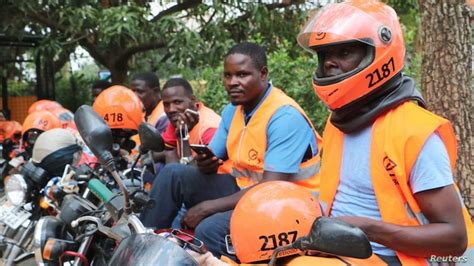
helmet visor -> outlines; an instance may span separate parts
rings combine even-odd
[[[367,4],[361,3],[356,6],[350,3],[329,4],[325,6],[310,18],[299,34],[297,40],[300,46],[311,53],[316,53],[316,49],[322,46],[351,41],[359,41],[375,47],[387,45],[392,39],[392,30],[395,25],[390,21],[379,19],[384,16],[390,17],[394,9],[388,8],[384,4],[367,1]],[[391,25],[386,25],[389,21]]]

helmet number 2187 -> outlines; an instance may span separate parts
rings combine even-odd
[[[278,247],[281,246],[288,245],[292,243],[296,240],[297,236],[297,231],[292,231],[288,232],[283,232],[277,235],[273,234],[268,236],[259,236],[259,239],[263,240],[262,246],[261,246],[260,250],[263,251],[273,250]]]
[[[383,64],[381,68],[380,69],[378,68],[373,71],[373,72],[366,75],[366,79],[370,79],[369,84],[369,88],[373,87],[374,86],[381,81],[389,77],[394,70],[395,72],[395,69],[394,60],[392,56],[389,61],[387,63]]]

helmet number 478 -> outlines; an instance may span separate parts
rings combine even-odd
[[[106,113],[103,119],[108,122],[122,122],[123,121],[123,117],[122,113]],[[110,118],[110,121],[109,120]]]

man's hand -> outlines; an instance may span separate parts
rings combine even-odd
[[[196,162],[198,168],[202,173],[209,174],[216,173],[219,166],[223,164],[222,160],[214,156],[215,157],[209,157],[205,154],[198,154],[193,158]]]
[[[335,217],[339,220],[341,220],[343,221],[359,228],[363,231],[364,231],[364,229],[372,224],[374,220],[367,218],[363,217],[349,216],[342,216],[338,217]]]
[[[214,214],[214,210],[213,206],[212,201],[204,201],[194,206],[187,211],[181,220],[181,227],[186,228],[194,228],[205,218],[213,214]]]
[[[412,256],[425,257],[429,257],[433,255],[444,256],[461,256],[465,251],[467,244],[467,235],[460,202],[456,191],[453,185],[443,187],[419,192],[414,194],[415,198],[419,205],[422,212],[428,220],[428,224],[416,226],[406,226],[394,224],[363,217],[345,216],[336,218],[356,226],[363,230],[370,240],[383,245],[389,248]]]
[[[194,126],[199,122],[199,115],[192,113],[188,112],[178,113],[178,121],[176,126],[175,124],[176,129],[176,133],[175,133],[178,138],[182,135],[183,135],[183,137],[185,132],[178,132],[181,126],[183,131],[184,129],[184,125],[187,125],[188,131],[191,131]]]

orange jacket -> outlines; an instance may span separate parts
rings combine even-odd
[[[262,178],[264,167],[264,158],[266,150],[267,136],[267,126],[273,114],[281,107],[289,104],[301,112],[313,129],[318,145],[318,152],[320,147],[321,139],[303,110],[296,102],[274,86],[269,94],[258,108],[247,125],[244,122],[244,116],[242,106],[237,107],[229,129],[226,146],[228,155],[233,164],[232,175],[237,178],[237,182],[240,187],[247,187],[259,182]],[[319,168],[319,153],[317,155],[301,164],[299,172],[293,175],[292,181],[303,186],[316,193],[319,188],[319,182],[317,175]]]
[[[163,101],[160,100],[160,101],[157,105],[153,110],[151,114],[148,116],[147,121],[149,123],[155,127],[159,119],[164,115],[166,115],[164,111]]]
[[[409,179],[412,168],[425,142],[430,135],[437,131],[446,146],[453,170],[455,166],[456,154],[456,139],[451,125],[448,120],[441,118],[411,102],[406,102],[377,119],[373,125],[370,164],[371,179],[383,222],[406,226],[416,226],[427,222],[418,205],[410,188]],[[340,131],[328,121],[323,135],[324,143],[324,149],[320,174],[321,181],[320,202],[325,213],[329,216],[339,183],[344,133]],[[403,265],[423,265],[427,264],[426,258],[409,256],[402,253],[396,252]],[[463,211],[468,234],[468,247],[473,246],[474,229],[466,208]]]
[[[156,124],[160,118],[164,115],[166,115],[164,112],[164,108],[163,103],[164,102],[160,101],[149,116],[148,115],[147,122],[150,124],[154,127],[156,127]],[[138,149],[141,144],[138,133],[130,138],[134,141],[135,141],[136,145],[134,149],[132,151],[132,155],[134,155],[138,153]]]

